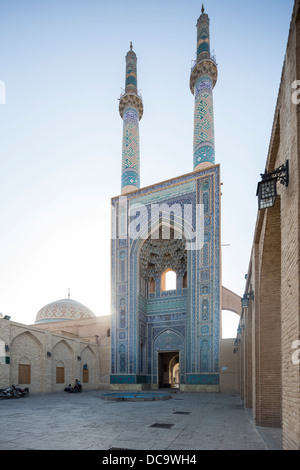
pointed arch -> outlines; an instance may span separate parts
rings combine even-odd
[[[89,388],[96,387],[97,383],[97,378],[96,380],[97,372],[97,364],[95,352],[91,346],[87,345],[82,349],[81,354],[81,362],[82,366],[81,367],[82,381],[85,385],[85,387]]]
[[[175,351],[184,349],[184,339],[182,335],[178,332],[171,328],[167,328],[161,332],[154,338],[153,343],[153,351]]]
[[[11,347],[13,347],[17,342],[19,343],[23,343],[25,348],[24,340],[25,341],[29,342],[27,341],[33,342],[40,348],[42,348],[42,344],[35,334],[28,330],[24,331],[22,331],[17,333],[12,339],[11,343]]]
[[[65,339],[58,338],[52,349],[53,353],[54,354],[58,349],[63,347],[67,349],[69,352],[73,353],[74,350],[73,349],[67,340]]]
[[[130,287],[127,300],[128,309],[127,316],[128,327],[132,333],[133,338],[138,340],[126,343],[126,352],[121,352],[122,362],[121,360],[122,367],[125,363],[125,373],[134,373],[140,369],[141,353],[140,347],[139,328],[138,315],[145,313],[149,297],[145,298],[141,286],[142,271],[141,256],[144,245],[149,239],[155,241],[161,227],[168,225],[173,232],[173,238],[180,243],[182,239],[185,248],[188,241],[194,240],[194,230],[188,219],[184,226],[184,232],[183,234],[182,218],[174,217],[172,221],[158,218],[151,219],[151,225],[147,224],[141,224],[141,232],[135,233],[128,247],[128,258],[129,264],[128,268],[131,274]],[[185,270],[191,270],[191,261],[195,252],[185,250],[185,261],[181,269],[181,278]],[[156,283],[156,293],[151,295],[151,300],[155,301],[155,299],[160,297],[160,278],[162,272],[156,273],[148,272],[149,276],[153,275]],[[121,374],[120,365],[120,356],[119,345],[116,341],[115,358],[114,356],[115,366],[114,372]],[[151,363],[151,369],[153,372],[157,366],[157,358],[152,357],[150,361]],[[128,360],[129,353],[132,360],[129,364]],[[193,273],[191,272],[191,284],[193,281]],[[149,282],[149,278],[146,276],[144,281]],[[172,270],[172,266],[167,266],[165,262],[164,268],[170,267]],[[181,353],[185,356],[185,351]],[[164,296],[168,297],[168,293]],[[153,377],[156,375],[154,371]]]

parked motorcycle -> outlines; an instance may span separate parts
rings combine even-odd
[[[29,393],[29,387],[22,388],[16,387],[13,384],[14,389],[19,393],[20,397],[26,397]]]
[[[14,385],[11,386],[13,387],[9,387],[5,389],[1,389],[1,392],[2,398],[20,398],[19,392],[15,389]]]
[[[19,388],[17,388],[13,383],[12,386],[5,389],[0,389],[0,399],[17,398],[25,397],[29,392],[29,388],[27,387],[23,389]]]
[[[7,388],[5,389],[0,389],[0,399],[5,399],[12,398],[12,392],[11,388]]]

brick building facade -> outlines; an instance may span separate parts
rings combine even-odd
[[[295,349],[299,343],[300,327],[299,252],[300,248],[299,215],[300,191],[300,146],[299,135],[300,127],[299,86],[297,81],[300,77],[300,17],[299,0],[295,0],[288,41],[281,79],[269,149],[265,166],[267,175],[289,162],[289,178],[288,185],[277,182],[277,195],[274,205],[258,211],[245,291],[249,301],[247,308],[243,308],[237,340],[239,380],[239,392],[245,403],[245,407],[252,408],[253,417],[257,426],[275,426],[282,427],[284,449],[300,449],[300,379],[299,352]]]

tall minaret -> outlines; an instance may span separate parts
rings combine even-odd
[[[215,164],[214,124],[213,103],[213,89],[217,80],[217,65],[210,53],[209,16],[204,12],[204,8],[202,4],[202,13],[199,18],[197,24],[197,57],[196,62],[192,70],[190,80],[190,88],[195,97],[194,124],[194,144],[193,151],[194,155],[193,166],[194,171],[204,169]]]
[[[132,49],[132,43],[130,43],[130,50],[126,56],[126,65],[125,92],[121,95],[120,100],[119,109],[120,115],[123,120],[123,133],[122,156],[122,195],[136,190],[140,188],[140,160],[139,127],[139,121],[142,117],[143,113],[143,105],[142,100],[137,90],[137,58],[135,53]]]

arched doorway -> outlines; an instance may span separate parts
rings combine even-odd
[[[153,377],[154,381],[152,385],[156,388],[169,388],[174,387],[179,388],[180,384],[180,376],[185,375],[185,354],[184,339],[178,332],[168,329],[161,333],[155,338],[153,348],[153,366],[154,372]]]
[[[179,388],[179,351],[174,351],[170,352],[158,352],[158,368],[159,388]]]

